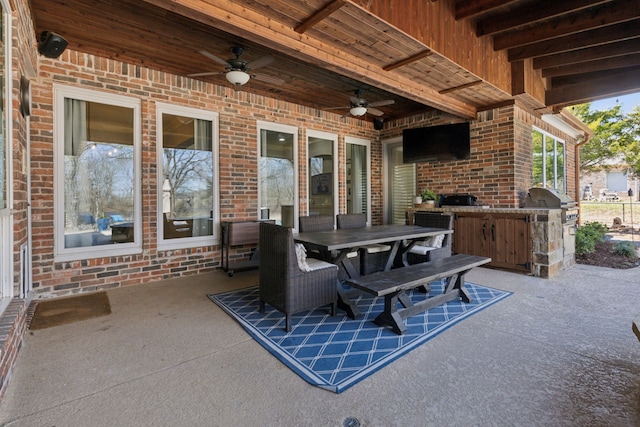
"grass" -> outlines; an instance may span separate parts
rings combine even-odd
[[[580,201],[580,220],[582,224],[589,222],[600,222],[610,228],[613,224],[614,218],[620,218],[622,225],[635,228],[640,227],[640,202],[629,203],[628,201],[624,202],[604,202]]]

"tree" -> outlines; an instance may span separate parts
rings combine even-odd
[[[585,103],[570,108],[571,111],[594,131],[594,136],[580,148],[580,169],[584,171],[595,171],[607,168],[607,161],[621,159],[627,163],[636,175],[640,174],[640,110],[638,106],[631,112],[626,115],[621,112],[621,106],[617,105],[607,110],[591,110],[591,103]]]

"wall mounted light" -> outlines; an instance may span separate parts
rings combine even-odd
[[[246,84],[249,80],[250,79],[250,75],[245,72],[238,70],[233,70],[226,73],[226,78],[228,81],[234,85],[242,85]]]

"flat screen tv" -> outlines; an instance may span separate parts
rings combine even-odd
[[[453,160],[468,159],[470,156],[470,125],[467,121],[463,123],[451,124],[409,129],[403,130],[403,163],[416,163],[437,160]]]

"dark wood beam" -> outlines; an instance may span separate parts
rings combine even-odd
[[[464,84],[458,86],[445,89],[439,91],[440,94],[444,94],[457,91],[460,90],[475,86],[483,83],[483,81],[482,80],[478,80],[476,81]]]
[[[587,62],[631,54],[640,53],[640,44],[637,39],[627,40],[583,49],[535,58],[533,60],[533,69],[542,69],[547,68]]]
[[[546,91],[545,96],[545,102],[547,106],[558,105],[572,105],[589,101],[604,96],[610,97],[640,91],[640,79],[637,78],[640,73],[640,66],[620,73],[610,73],[602,77],[591,79],[583,79],[577,82],[552,88]]]
[[[432,50],[426,50],[410,57],[409,57],[392,64],[383,67],[383,71],[389,71],[409,64],[417,61],[433,54]]]
[[[481,36],[494,34],[537,22],[557,17],[567,13],[572,13],[577,11],[603,2],[603,0],[542,0],[512,10],[507,13],[492,16],[478,21],[477,26],[477,36]]]
[[[455,8],[455,19],[459,20],[485,13],[494,9],[506,6],[516,3],[518,0],[464,0],[456,3]]]
[[[612,70],[640,65],[640,54],[633,54],[610,58],[609,58],[581,63],[542,69],[542,77],[547,78],[570,75],[587,73],[605,70]]]
[[[570,35],[527,45],[514,48],[508,50],[508,59],[511,61],[542,56],[580,49],[626,39],[631,39],[640,37],[640,18],[622,23],[583,32],[578,35]]]
[[[346,4],[346,0],[334,0],[323,8],[318,11],[310,17],[305,21],[298,25],[294,30],[298,33],[302,34],[310,28],[344,6]]]
[[[640,18],[640,0],[620,0],[584,10],[578,13],[547,21],[524,30],[517,30],[505,32],[494,36],[494,50],[502,50],[563,36],[635,19]]]

